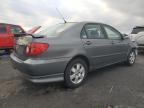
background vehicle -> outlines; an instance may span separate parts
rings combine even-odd
[[[80,22],[78,23],[66,23],[58,24],[47,29],[42,31],[36,35],[31,36],[29,35],[23,36],[18,39],[16,43],[15,49],[11,56],[13,67],[19,70],[24,74],[25,78],[33,82],[38,83],[52,82],[56,81],[60,81],[64,80],[66,86],[73,88],[77,87],[82,84],[82,83],[86,77],[88,72],[92,70],[120,62],[124,62],[129,65],[133,65],[135,63],[136,55],[136,48],[135,44],[130,41],[130,39],[124,36],[118,31],[112,27],[108,25],[99,23],[89,22]]]
[[[33,34],[37,32],[41,27],[42,26],[37,26],[35,27],[34,27],[26,32],[26,33],[31,34]]]
[[[4,50],[8,51],[12,49],[13,49],[14,44],[15,42],[14,38],[15,34],[24,33],[28,33],[26,32],[25,32],[23,28],[21,26],[12,24],[0,23],[0,50]],[[36,32],[41,26],[36,26],[38,27],[35,27],[28,31],[29,34],[32,34]]]
[[[138,49],[140,51],[144,51],[144,26],[138,26],[134,28],[133,28],[132,32],[130,36],[130,37],[132,41],[137,43]]]
[[[25,33],[24,29],[20,26],[18,25],[8,24],[4,23],[0,23],[0,49],[3,50],[7,50],[8,51],[13,48],[15,42],[14,41],[14,34],[19,33]]]

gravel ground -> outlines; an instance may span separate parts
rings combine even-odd
[[[89,73],[86,81],[82,86],[76,89],[65,89],[62,82],[57,83],[43,84],[34,84],[26,81],[21,78],[18,71],[13,69],[10,64],[9,56],[8,55],[2,56],[0,58],[0,108],[113,108],[109,106],[111,105],[115,108],[144,108],[144,55],[140,54],[137,58],[136,64],[132,67],[128,67],[123,64],[119,64],[100,69],[93,72]]]

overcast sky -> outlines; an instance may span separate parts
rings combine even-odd
[[[100,22],[112,25],[113,26],[122,32],[129,33],[130,33],[133,27],[137,25],[144,25],[144,0],[5,0],[1,0],[0,7],[0,22],[7,23],[18,24],[22,26],[27,30],[33,27],[38,25],[47,26],[61,22],[63,22],[60,16],[56,10],[57,7],[61,12],[67,21],[72,21],[70,22],[77,21],[93,21]]]

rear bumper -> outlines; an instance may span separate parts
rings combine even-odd
[[[64,71],[69,60],[69,58],[54,59],[50,60],[36,60],[28,59],[24,61],[20,59],[17,57],[12,53],[10,56],[11,58],[12,66],[16,69],[17,69],[23,74],[24,78],[32,82],[37,83],[53,82],[58,81],[62,81],[64,78]]]
[[[50,75],[42,76],[35,76],[37,77],[33,76],[30,76],[26,74],[23,73],[22,75],[24,79],[25,79],[31,82],[36,83],[42,83],[55,82],[63,81],[64,80],[64,76],[63,78],[64,74],[63,73]]]

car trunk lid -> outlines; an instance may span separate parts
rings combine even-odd
[[[36,36],[29,34],[15,34],[15,38],[16,42],[14,48],[14,52],[17,57],[23,60],[26,60],[28,58],[30,57],[26,54],[26,48],[28,44],[32,42],[36,39],[41,38],[43,38],[43,36]]]

